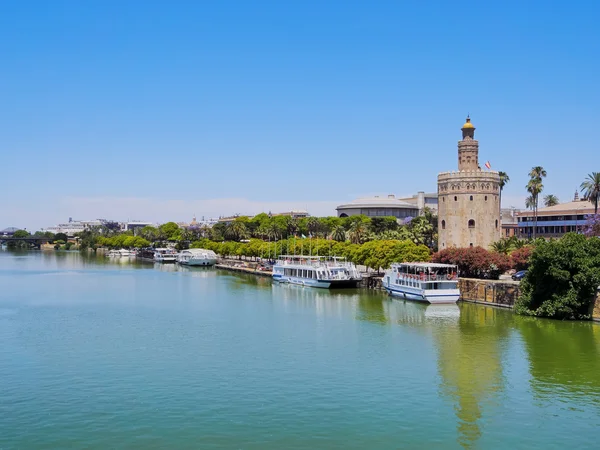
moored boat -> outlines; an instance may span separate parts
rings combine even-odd
[[[215,252],[211,250],[203,249],[187,249],[182,251],[177,255],[176,259],[179,264],[191,266],[211,266],[217,263],[217,256]]]
[[[164,263],[175,263],[177,254],[174,250],[167,248],[154,248],[154,254],[153,258],[155,262]]]
[[[457,266],[448,264],[417,262],[411,263],[394,263],[385,273],[382,282],[383,287],[390,295],[409,300],[421,301],[434,304],[443,303],[456,303],[460,296],[458,285],[458,271]]]
[[[273,267],[273,279],[281,283],[287,283],[327,289],[332,288],[337,288],[356,287],[362,278],[361,274],[352,263],[345,261],[341,258],[334,257],[304,256],[281,255],[276,263]]]

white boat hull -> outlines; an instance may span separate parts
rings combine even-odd
[[[425,290],[417,288],[413,288],[406,286],[391,286],[384,285],[385,290],[392,296],[408,300],[419,301],[432,304],[449,304],[456,303],[460,296],[460,291],[457,289],[431,290]]]
[[[178,261],[180,264],[190,266],[212,266],[216,264],[217,260],[214,258],[191,258],[187,260],[182,260]]]

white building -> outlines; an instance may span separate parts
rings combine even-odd
[[[392,194],[385,196],[379,196],[359,198],[349,203],[340,205],[336,209],[338,217],[347,217],[357,215],[364,215],[368,217],[388,217],[392,216],[401,219],[422,215],[426,207],[437,212],[437,193],[433,194],[427,194],[420,192],[412,197],[398,198]]]

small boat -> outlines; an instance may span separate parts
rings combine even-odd
[[[183,265],[194,266],[211,266],[217,263],[217,256],[215,252],[211,250],[201,249],[187,249],[181,251],[176,258],[178,263]]]
[[[382,282],[384,289],[391,295],[400,298],[437,304],[442,303],[456,303],[460,296],[458,285],[458,269],[456,265],[435,263],[415,262],[413,263],[394,263],[385,273]]]
[[[114,249],[109,251],[106,255],[106,256],[111,257],[124,257],[135,256],[135,252],[127,249],[120,249],[118,250]]]
[[[361,274],[356,268],[354,264],[346,261],[342,258],[336,257],[303,256],[281,255],[276,263],[273,267],[273,279],[281,283],[287,283],[320,288],[337,288],[356,287],[362,278]]]
[[[153,258],[155,262],[164,263],[175,263],[177,254],[174,250],[167,248],[155,248]]]

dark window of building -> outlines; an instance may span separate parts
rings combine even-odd
[[[470,196],[470,201],[473,201],[473,196]]]
[[[471,218],[468,222],[468,227],[471,228],[475,228],[475,221],[472,219]]]
[[[445,202],[445,197],[442,198],[443,202]]]
[[[470,243],[470,247],[473,247],[473,243]]]
[[[441,225],[442,225],[442,229],[445,229],[446,228],[446,224],[445,220],[442,220]]]
[[[454,200],[457,201],[457,196],[454,196]]]
[[[497,221],[496,219],[495,224],[496,230],[498,227],[498,219]]]
[[[484,199],[485,199],[486,202],[488,199],[488,198],[486,195]]]

